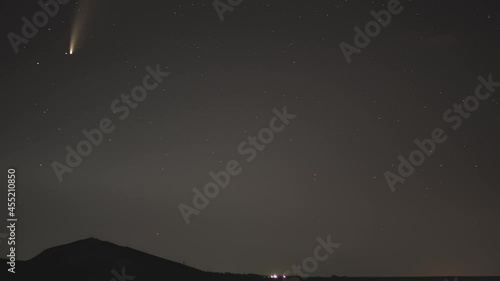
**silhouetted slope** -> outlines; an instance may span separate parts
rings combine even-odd
[[[275,280],[263,276],[252,274],[211,273],[199,270],[179,263],[170,261],[129,248],[98,240],[91,238],[47,249],[29,261],[16,261],[16,274],[7,273],[7,259],[0,259],[4,266],[0,276],[0,280],[17,281],[34,281],[38,280],[59,281],[139,281],[145,280],[158,281],[164,280],[215,281],[268,281]],[[332,277],[330,278],[308,278],[306,281],[445,281],[445,277],[387,278],[360,278]],[[459,277],[458,281],[500,281],[499,277]],[[130,278],[122,279],[122,268],[126,269],[125,273]],[[454,281],[454,277],[448,277],[447,281]],[[286,280],[295,281],[300,279],[287,278]],[[121,277],[114,277],[113,270]]]
[[[17,277],[28,278],[46,276],[52,278],[49,280],[97,280],[111,280],[114,276],[111,271],[114,269],[120,274],[123,267],[127,275],[136,276],[134,280],[138,281],[143,280],[158,280],[158,278],[152,279],[162,274],[169,274],[174,273],[184,276],[190,280],[196,279],[207,273],[197,269],[178,263],[170,261],[129,248],[116,245],[108,242],[104,242],[93,238],[91,238],[51,248],[44,251],[29,261],[21,262],[16,262],[16,274],[11,274]],[[36,280],[34,279],[15,279],[18,280]]]

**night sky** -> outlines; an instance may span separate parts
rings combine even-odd
[[[2,143],[1,150],[3,173],[9,168],[17,169],[18,259],[27,260],[50,247],[92,237],[122,245],[205,270],[224,272],[268,274],[283,272],[312,254],[319,236],[341,244],[327,260],[320,263],[313,275],[324,276],[500,275],[499,173],[500,163],[500,87],[454,130],[455,122],[446,122],[442,114],[475,92],[480,76],[500,82],[500,3],[496,1],[400,1],[401,13],[392,14],[390,23],[348,62],[339,46],[343,42],[354,46],[355,27],[361,28],[374,19],[370,12],[388,9],[388,1],[268,1],[244,0],[220,18],[212,1],[107,1],[89,0],[60,4],[60,10],[26,43],[20,44],[17,55],[8,38],[10,31],[22,36],[23,17],[30,19],[41,8],[36,1],[4,1],[0,4],[1,28]],[[447,137],[403,183],[397,182],[393,193],[383,173],[398,173],[399,154],[405,158],[418,147],[413,140],[431,138],[434,128],[442,128]],[[202,190],[212,180],[208,173],[223,171],[231,160],[239,162],[241,173],[230,178],[230,183],[186,224],[178,205],[185,204],[193,208],[193,187]],[[107,117],[114,128],[70,174],[65,172],[60,183],[53,167],[55,161],[66,165],[66,145],[75,149],[79,142],[86,139],[81,130],[93,130]],[[112,112],[110,104],[126,95],[143,82],[148,66],[169,73],[122,119],[124,112]],[[241,154],[237,148],[251,136],[257,136],[283,108],[295,117],[248,161],[250,154]],[[6,254],[7,246],[3,238],[0,250]],[[1,212],[2,225],[7,218],[6,211]]]

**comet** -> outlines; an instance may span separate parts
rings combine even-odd
[[[70,55],[74,53],[75,49],[76,45],[77,47],[77,42],[79,38],[79,35],[81,30],[79,22],[81,22],[79,20],[80,16],[78,15],[76,18],[71,30],[70,40],[69,53]]]
[[[69,53],[71,56],[75,52],[78,47],[79,49],[79,43],[82,38],[81,34],[87,18],[88,17],[87,12],[89,8],[91,0],[83,0],[79,2],[77,12],[71,30],[70,38]]]

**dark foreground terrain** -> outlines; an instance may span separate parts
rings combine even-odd
[[[4,263],[0,280],[13,280],[32,281],[41,280],[46,281],[140,281],[146,280],[157,281],[163,280],[224,281],[228,280],[241,281],[265,281],[277,280],[265,276],[249,274],[216,273],[202,271],[182,264],[156,257],[127,247],[123,247],[107,242],[92,238],[87,239],[56,247],[46,250],[29,261],[16,261],[15,274],[7,272],[7,259],[0,259]],[[456,277],[419,277],[369,278],[339,277],[308,278],[307,281],[325,281],[329,280],[342,281],[415,281],[419,280],[426,281],[454,281]],[[500,280],[500,277],[458,277],[456,281],[487,281]],[[285,280],[299,281],[298,277],[289,276]]]

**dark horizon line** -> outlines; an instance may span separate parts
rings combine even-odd
[[[175,263],[198,270],[203,272],[210,273],[223,274],[246,275],[256,275],[265,277],[269,277],[269,275],[253,273],[235,273],[226,271],[224,272],[219,272],[203,270],[196,267],[187,265],[183,262],[174,261],[139,250],[126,246],[116,244],[116,243],[104,240],[91,236],[90,237],[63,244],[62,244],[45,249],[31,258],[27,260],[22,260],[16,259],[16,262],[28,262],[36,258],[41,255],[45,252],[51,249],[62,247],[84,241],[89,240],[93,240],[104,243],[108,243],[115,246],[120,247],[126,248],[167,261]],[[458,278],[481,277],[500,277],[500,276],[490,275],[439,275],[433,276],[425,275],[403,276],[355,276],[339,275],[333,274],[329,276],[314,276],[306,277],[306,279],[313,278],[368,278],[372,279],[383,278],[446,278]],[[295,277],[303,278],[302,277],[293,275],[289,275],[287,279]],[[9,260],[2,257],[0,261],[7,261]]]

